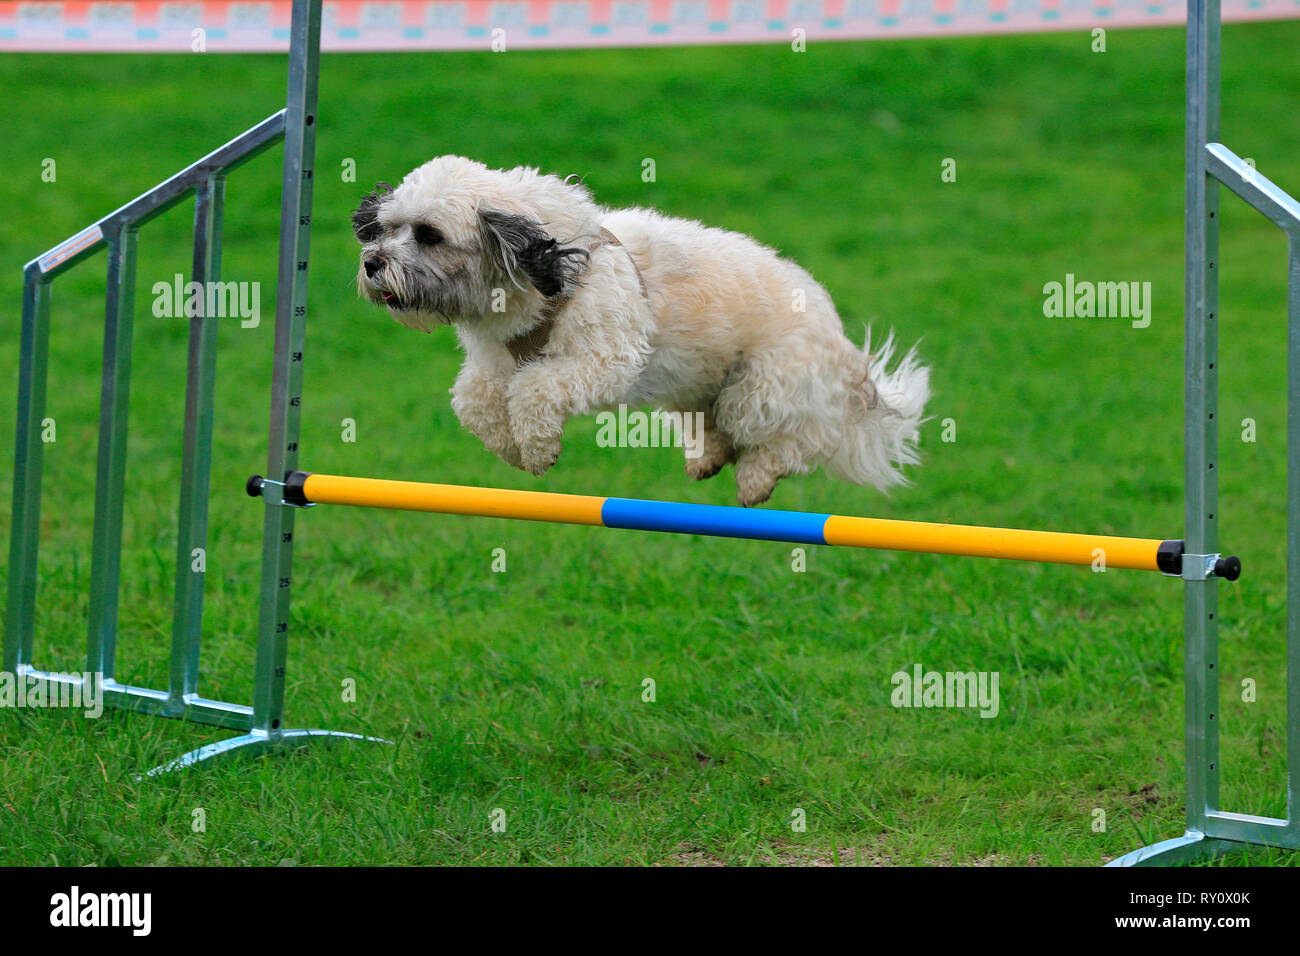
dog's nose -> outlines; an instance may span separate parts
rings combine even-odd
[[[367,277],[372,277],[384,267],[386,261],[382,258],[375,255],[364,260],[364,266]]]

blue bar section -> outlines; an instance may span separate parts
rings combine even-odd
[[[602,506],[601,519],[605,527],[663,532],[688,533],[735,538],[783,541],[825,545],[824,526],[830,515],[822,514],[617,498],[608,498]]]

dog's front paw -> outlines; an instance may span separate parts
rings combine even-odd
[[[705,480],[714,476],[720,472],[725,465],[734,460],[734,455],[728,443],[714,442],[706,442],[701,454],[696,457],[686,457],[685,462],[685,472],[691,478],[697,480]]]
[[[523,464],[519,448],[507,428],[485,429],[479,436],[486,449],[490,451],[511,467],[523,469]]]
[[[533,441],[525,444],[520,448],[523,469],[535,476],[540,476],[546,473],[557,461],[561,451],[561,443],[558,439]]]

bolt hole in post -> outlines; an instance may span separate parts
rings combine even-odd
[[[312,126],[314,123],[314,115],[307,115],[305,118],[305,124],[308,126]]]

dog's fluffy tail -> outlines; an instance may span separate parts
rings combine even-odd
[[[916,446],[926,404],[930,396],[928,367],[921,365],[914,345],[893,368],[889,369],[896,345],[892,331],[877,351],[872,350],[871,331],[868,327],[862,353],[864,380],[853,383],[852,400],[844,431],[844,440],[826,462],[827,469],[839,477],[857,484],[870,485],[882,491],[897,485],[906,485],[908,480],[901,470],[903,466],[917,464],[920,460]]]

